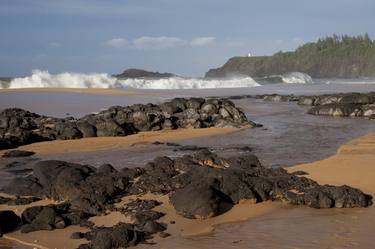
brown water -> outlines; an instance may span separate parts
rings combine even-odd
[[[220,154],[228,155],[243,153],[231,148],[238,146],[250,146],[264,164],[271,167],[288,166],[319,160],[334,154],[339,146],[357,137],[375,131],[375,122],[361,119],[321,117],[306,115],[306,109],[293,103],[276,103],[247,99],[235,101],[244,110],[249,119],[263,124],[264,128],[248,129],[236,133],[220,136],[191,139],[179,143],[186,145],[191,144],[209,147]],[[337,210],[318,210],[302,207],[292,207],[244,222],[220,225],[212,234],[190,238],[172,238],[164,240],[157,245],[148,248],[270,248],[375,248],[375,244],[372,238],[375,230],[375,212],[373,208],[365,209]],[[24,169],[30,167],[36,160],[45,159],[60,159],[97,166],[104,163],[112,163],[116,168],[141,166],[156,157],[161,155],[176,156],[192,152],[175,152],[173,147],[162,145],[142,144],[120,151],[105,151],[51,155],[41,157],[35,156],[30,159],[22,159],[20,165],[14,169]],[[70,107],[79,106],[76,115],[81,115],[94,107],[86,105],[94,99],[74,96],[75,104]],[[0,175],[2,180],[0,185],[4,184],[16,174],[2,169]],[[109,102],[107,95],[104,101],[94,106],[99,109],[120,100],[116,97]],[[34,108],[31,101],[28,105],[34,111],[51,101],[50,97],[44,100],[39,98],[38,105]],[[4,241],[0,239],[0,248],[19,248]],[[50,108],[49,112],[59,112],[63,116],[64,108],[55,104],[56,111]],[[130,101],[160,101],[161,98],[152,97],[155,99],[133,99]],[[0,167],[8,163],[10,159],[0,159]],[[25,175],[19,172],[17,175]]]

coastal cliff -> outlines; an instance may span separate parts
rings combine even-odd
[[[306,73],[315,78],[348,78],[375,77],[375,42],[366,34],[362,36],[353,37],[336,35],[318,40],[317,42],[307,43],[301,46],[292,52],[279,52],[271,56],[241,57],[234,57],[228,60],[222,67],[209,70],[204,77],[215,78],[219,78],[237,74],[246,75],[253,77],[263,77],[271,75],[279,75],[290,72],[301,72]]]

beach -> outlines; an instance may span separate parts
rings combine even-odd
[[[272,167],[285,167],[289,172],[304,171],[308,173],[307,177],[316,181],[320,184],[347,185],[360,189],[366,193],[373,195],[375,191],[373,183],[372,164],[375,152],[375,129],[372,121],[367,120],[309,116],[305,114],[307,108],[291,103],[275,103],[249,99],[233,101],[243,109],[249,119],[264,125],[258,128],[216,128],[149,131],[123,137],[99,137],[70,140],[56,140],[22,145],[19,149],[32,151],[37,154],[30,159],[20,159],[21,164],[16,170],[28,169],[37,161],[54,159],[92,165],[98,167],[105,163],[110,163],[119,170],[125,167],[141,167],[158,156],[172,156],[172,158],[195,153],[188,150],[179,150],[179,147],[196,145],[209,148],[220,155],[227,156],[246,155],[248,146],[263,164]],[[178,215],[169,201],[167,195],[127,196],[127,198],[153,198],[163,203],[154,210],[166,213],[159,221],[168,225],[166,232],[172,235],[164,239],[156,236],[152,240],[157,244],[139,244],[136,248],[211,248],[214,242],[216,248],[293,248],[342,247],[344,242],[351,248],[372,248],[373,244],[367,233],[373,229],[374,206],[367,208],[317,210],[306,207],[295,206],[279,201],[254,204],[251,200],[236,205],[227,212],[216,217],[204,220],[191,220]],[[70,226],[64,229],[56,229],[52,231],[38,231],[24,234],[18,231],[3,236],[8,241],[17,245],[10,248],[63,248],[76,248],[79,244],[88,242],[84,239],[74,240],[69,237],[74,232],[87,232],[89,229],[76,226]],[[114,226],[118,221],[128,222],[133,220],[123,214],[115,212],[90,219],[100,226]],[[14,210],[18,215],[28,206],[13,206],[1,205],[0,210]],[[59,92],[67,98],[88,95],[74,92]],[[83,116],[88,99],[82,98],[80,104],[82,108],[78,116]],[[13,178],[14,174],[4,170],[4,184]],[[118,100],[119,95],[105,95],[106,103]],[[51,200],[42,200],[41,205],[56,203]],[[39,109],[38,105],[29,104],[31,110]],[[49,112],[59,111],[64,112],[60,107],[56,107]],[[10,163],[10,159],[1,159],[1,163]],[[121,96],[138,98],[143,101],[141,96]],[[300,234],[298,241],[293,234]],[[290,225],[291,220],[296,221],[294,225]],[[315,228],[325,226],[320,230]],[[49,95],[49,102],[53,95]]]
[[[281,212],[285,217],[278,217],[277,224],[287,226],[292,215],[284,215],[288,213],[300,214],[299,219],[308,219],[312,214],[315,220],[313,225],[317,225],[325,219],[336,219],[341,216],[345,218],[333,228],[342,230],[353,227],[362,226],[360,232],[353,229],[352,233],[346,234],[347,239],[353,241],[351,249],[362,245],[362,248],[370,248],[374,245],[372,240],[362,240],[365,234],[359,233],[363,230],[372,231],[374,224],[370,221],[374,219],[375,210],[373,206],[363,209],[337,211],[333,210],[312,211],[297,207],[293,208],[281,203],[264,203],[258,204],[242,203],[234,207],[230,212],[212,219],[201,221],[196,221],[183,218],[176,215],[165,196],[157,196],[157,200],[162,200],[165,204],[157,209],[167,211],[168,215],[162,218],[162,222],[176,221],[176,226],[170,225],[167,231],[173,235],[167,239],[157,239],[158,244],[153,247],[158,248],[189,248],[193,246],[199,248],[206,248],[207,240],[202,239],[217,231],[212,230],[220,224],[226,224],[218,227],[219,233],[226,227],[231,227],[229,223],[249,220],[258,219],[267,220],[268,216],[273,217]],[[322,184],[349,185],[362,189],[371,194],[375,193],[373,162],[375,158],[375,134],[373,133],[354,140],[340,147],[336,155],[320,161],[287,168],[290,172],[302,170],[308,173],[308,177],[317,181]],[[81,241],[68,239],[72,231],[86,231],[77,227],[71,227],[67,229],[42,232],[36,232],[25,235],[18,232],[6,235],[5,238],[25,244],[40,248],[60,248],[61,243],[65,244],[64,248],[75,248]],[[102,222],[97,224],[111,226],[121,219],[122,215],[103,216]],[[313,248],[303,237],[296,245],[283,244],[285,249],[303,243],[308,246],[302,248]],[[218,246],[225,246],[232,237],[229,233]],[[275,241],[264,242],[260,245],[271,247],[276,246]],[[332,236],[330,242],[334,245],[342,243]],[[20,213],[24,207],[17,207],[17,212]],[[139,248],[149,248],[149,246],[140,245]],[[6,206],[1,206],[0,209],[10,209]],[[364,220],[366,224],[356,224]],[[196,240],[190,236],[198,236]],[[268,236],[273,236],[270,230]],[[252,238],[246,238],[244,243]],[[297,225],[300,230],[304,228]],[[256,246],[256,242],[254,248],[261,248]],[[244,244],[239,243],[239,247]]]

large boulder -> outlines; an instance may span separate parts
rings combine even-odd
[[[9,210],[4,210],[6,211],[0,211],[0,238],[3,234],[11,232],[17,228],[20,224],[21,222],[20,216],[19,218],[14,212]]]
[[[178,190],[173,193],[170,199],[176,211],[183,216],[187,218],[205,219],[210,218],[219,214],[221,210],[219,209],[225,201],[222,193],[217,190],[218,186],[215,186],[218,182],[211,178],[209,182],[203,181],[196,181],[189,184],[183,188]]]

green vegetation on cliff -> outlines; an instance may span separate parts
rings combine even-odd
[[[375,42],[367,34],[355,37],[334,35],[314,42],[305,44],[298,48],[293,52],[279,52],[271,56],[249,57],[234,57],[230,59],[222,67],[210,70],[206,73],[206,77],[224,77],[235,74],[242,74],[254,77],[262,77],[270,75],[274,75],[297,71],[306,73],[315,78],[347,78],[370,77],[375,77]]]
[[[132,68],[124,71],[120,74],[116,75],[113,75],[118,78],[168,78],[176,76],[176,75],[170,73],[166,73],[152,72],[140,69],[136,69]]]

